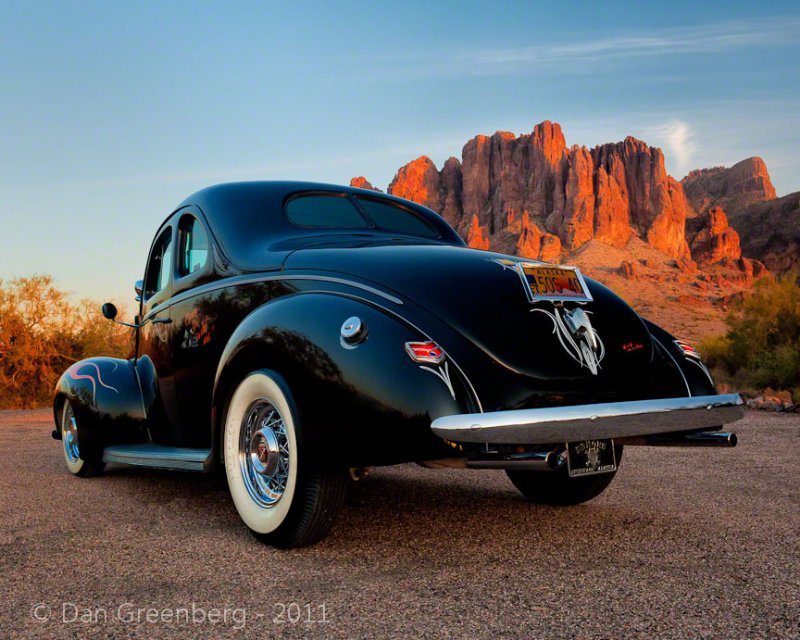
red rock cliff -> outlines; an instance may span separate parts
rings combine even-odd
[[[727,258],[738,260],[741,256],[740,241],[738,233],[729,226],[727,217],[723,209],[717,205],[708,210],[704,216],[704,225],[692,241],[692,255],[699,264],[711,264],[719,262]]]
[[[366,178],[362,176],[353,177],[350,182],[350,186],[364,189],[376,191],[380,191],[380,189],[375,188]]]
[[[686,202],[681,185],[666,174],[662,151],[630,137],[623,142],[598,146],[591,150],[580,146],[568,148],[560,125],[546,121],[535,126],[531,134],[518,135],[500,131],[490,136],[480,135],[467,142],[462,151],[462,161],[451,157],[439,172],[429,157],[423,156],[400,168],[387,191],[423,204],[441,213],[472,245],[507,251],[512,248],[528,257],[557,260],[562,250],[573,251],[593,239],[622,248],[634,234],[669,256],[687,258],[690,254],[685,235]]]
[[[741,161],[729,168],[717,167],[692,171],[681,181],[689,201],[695,212],[702,214],[715,205],[721,205],[725,210],[734,215],[747,206],[776,198],[776,193],[771,181],[765,162],[760,157],[752,157]]]

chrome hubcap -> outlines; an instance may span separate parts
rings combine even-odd
[[[262,427],[252,435],[250,442],[250,454],[252,467],[256,473],[266,476],[273,476],[278,469],[280,454],[279,446],[277,436],[271,427]]]
[[[289,474],[290,458],[288,437],[283,419],[275,407],[265,399],[261,398],[252,403],[244,415],[240,434],[239,453],[240,468],[245,486],[252,499],[262,507],[271,507],[279,501],[285,492]]]
[[[76,463],[80,458],[78,441],[77,424],[71,407],[68,405],[65,411],[62,429],[62,439],[67,458],[72,463]]]

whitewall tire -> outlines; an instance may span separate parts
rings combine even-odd
[[[303,439],[294,402],[284,381],[276,373],[260,369],[244,377],[231,396],[225,418],[223,434],[223,452],[227,481],[234,504],[242,520],[258,538],[269,544],[285,548],[312,544],[327,534],[343,502],[346,483],[346,472],[323,472],[313,469],[304,455],[308,447]]]
[[[61,411],[61,439],[66,466],[71,473],[80,477],[87,477],[98,475],[102,472],[104,465],[102,461],[88,461],[81,457],[79,442],[79,426],[69,399],[65,399]]]

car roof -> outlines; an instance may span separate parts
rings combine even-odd
[[[184,200],[179,209],[190,205],[200,209],[229,260],[236,266],[247,269],[262,269],[279,268],[290,251],[331,237],[376,236],[398,235],[386,231],[365,229],[354,234],[354,230],[299,227],[290,223],[284,212],[284,204],[288,198],[304,193],[320,193],[349,194],[391,202],[410,210],[423,219],[438,232],[441,243],[463,246],[463,241],[441,216],[427,208],[407,200],[375,191],[340,185],[298,181],[251,181],[220,184],[208,187],[193,194]],[[418,242],[423,243],[427,240],[420,238]]]

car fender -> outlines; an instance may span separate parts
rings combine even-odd
[[[65,401],[70,401],[79,427],[79,438],[82,456],[100,456],[104,448],[112,444],[142,441],[146,434],[146,412],[140,387],[138,372],[133,361],[107,357],[93,357],[76,362],[63,373],[56,385],[53,404],[54,415],[57,428],[53,435],[60,439],[61,425],[61,415]]]
[[[658,350],[664,359],[666,366],[680,377],[679,386],[682,392],[689,396],[712,395],[717,394],[717,388],[710,373],[701,360],[698,354],[694,356],[687,356],[678,345],[678,340],[668,332],[651,321],[643,319]]]
[[[282,297],[257,308],[246,317],[232,335],[224,350],[217,370],[212,403],[215,451],[220,451],[220,433],[228,401],[238,382],[251,371],[264,368],[275,371],[285,380],[296,402],[302,427],[315,454],[337,463],[352,466],[428,459],[453,453],[447,444],[432,434],[429,424],[438,416],[474,410],[475,402],[468,383],[455,364],[447,357],[438,365],[415,362],[405,350],[406,342],[425,341],[429,337],[400,316],[364,298],[328,292],[308,292]],[[349,344],[342,336],[342,325],[351,317],[358,317],[363,326],[361,338]]]

